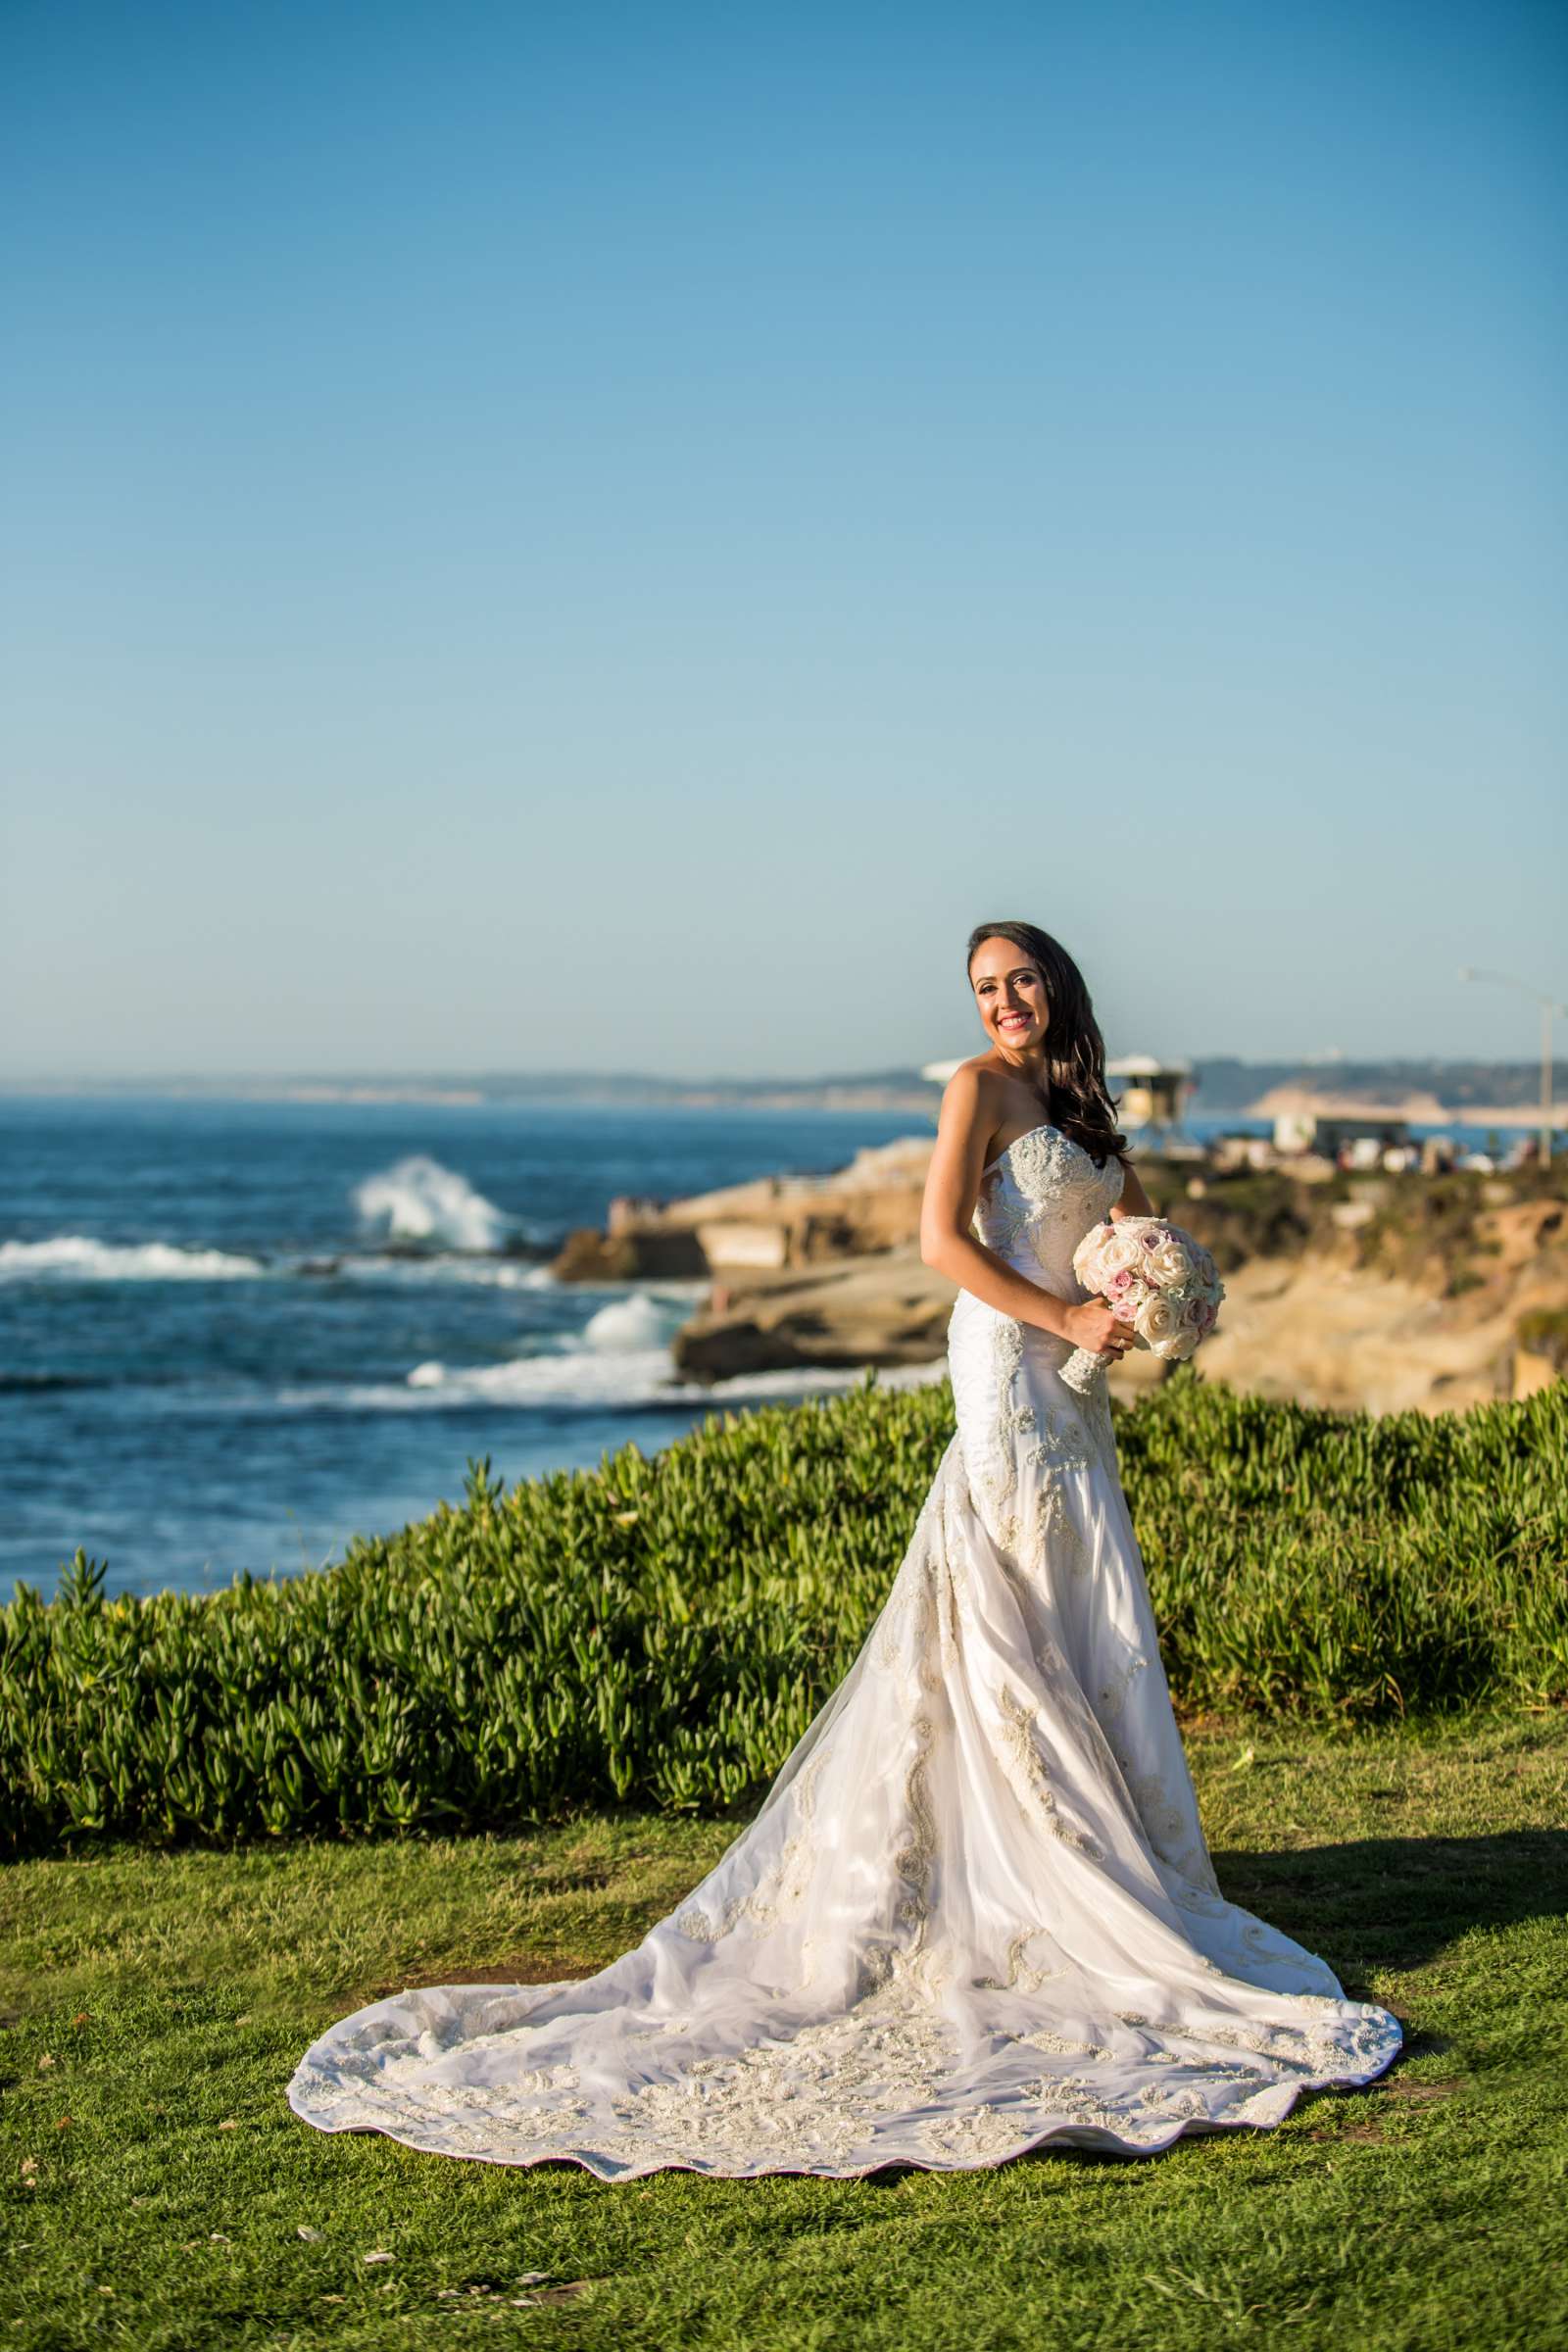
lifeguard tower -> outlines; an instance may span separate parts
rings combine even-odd
[[[1114,1090],[1121,1081],[1118,1115],[1122,1124],[1147,1149],[1167,1149],[1171,1143],[1188,1146],[1182,1123],[1187,1102],[1195,1088],[1190,1064],[1158,1060],[1155,1056],[1134,1054],[1106,1061],[1106,1075]]]

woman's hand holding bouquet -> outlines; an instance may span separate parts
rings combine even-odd
[[[1092,1227],[1074,1252],[1073,1267],[1079,1282],[1099,1297],[1074,1313],[1087,1319],[1087,1305],[1102,1306],[1131,1343],[1168,1359],[1186,1360],[1213,1327],[1224,1293],[1211,1254],[1190,1235],[1162,1218],[1128,1216]],[[1086,1396],[1122,1349],[1102,1345],[1097,1348],[1080,1344],[1060,1370],[1063,1382]],[[1110,1335],[1101,1324],[1102,1339]],[[1085,1340],[1097,1335],[1085,1329]]]

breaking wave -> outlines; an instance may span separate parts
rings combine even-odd
[[[678,1377],[666,1348],[609,1350],[575,1347],[558,1353],[543,1353],[488,1366],[454,1367],[435,1361],[417,1365],[401,1384],[381,1383],[283,1392],[278,1403],[328,1410],[443,1410],[482,1404],[504,1407],[635,1409],[703,1403],[715,1410],[726,1405],[793,1400],[849,1389],[863,1377],[862,1369],[796,1367],[739,1375],[709,1385]],[[948,1369],[945,1356],[928,1364],[878,1371],[879,1386],[902,1389],[939,1380]]]
[[[209,1248],[182,1247],[164,1242],[117,1245],[78,1235],[66,1235],[35,1242],[9,1241],[0,1245],[0,1282],[45,1278],[105,1282],[191,1280],[241,1280],[262,1277],[269,1269],[259,1258]]]
[[[268,1259],[206,1246],[168,1243],[109,1244],[87,1236],[64,1235],[33,1242],[10,1241],[0,1244],[0,1284],[50,1280],[112,1283],[132,1282],[282,1279],[365,1281],[539,1291],[555,1289],[557,1281],[547,1264],[510,1256],[485,1257],[453,1250],[433,1250],[416,1255],[372,1251],[280,1255]]]
[[[362,1224],[398,1241],[434,1243],[468,1251],[489,1252],[501,1249],[512,1231],[506,1214],[469,1185],[466,1179],[426,1154],[413,1154],[357,1185],[351,1196]]]
[[[661,1298],[656,1294],[642,1293],[605,1304],[591,1317],[582,1334],[582,1346],[597,1352],[636,1352],[666,1346],[676,1328],[690,1313],[692,1300],[684,1296]]]

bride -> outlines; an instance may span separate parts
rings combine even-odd
[[[408,1989],[336,2023],[305,2054],[288,2089],[295,2113],[323,2131],[375,2130],[419,2149],[514,2166],[566,2158],[611,2180],[675,2166],[731,2178],[785,2171],[852,2178],[892,2162],[952,2171],[993,2165],[1045,2143],[1149,2154],[1186,2132],[1278,2124],[1305,2087],[1369,2082],[1396,2056],[1401,2029],[1385,2009],[1348,1998],[1326,1962],[1223,1896],[1215,1881],[1170,1700],[1102,1385],[1086,1402],[1057,1377],[1074,1346],[1119,1353],[1128,1336],[1072,1276],[1073,1247],[1096,1220],[1150,1210],[1106,1095],[1102,1040],[1078,967],[1054,940],[1029,923],[996,922],[972,934],[966,972],[987,1044],[947,1085],[923,1205],[922,1256],[961,1286],[948,1331],[956,1423],[881,1612],[855,1663],[786,1759],[757,1816],[684,1903],[621,1957],[583,1982]]]

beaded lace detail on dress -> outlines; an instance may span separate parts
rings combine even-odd
[[[1223,1897],[1214,1877],[1174,1718],[1104,1399],[1082,1399],[1056,1378],[1069,1345],[961,1293],[948,1330],[956,1423],[878,1619],[850,1671],[787,1758],[757,1816],[703,1882],[632,1950],[581,1983],[411,1988],[332,2024],[302,2059],[288,2090],[296,2114],[326,2131],[376,2130],[417,2148],[516,2166],[566,2158],[609,2180],[678,2166],[732,2177],[787,2170],[851,2177],[896,2161],[939,2170],[989,2166],[1047,2141],[1150,2153],[1187,2130],[1279,2123],[1304,2087],[1370,2082],[1399,2050],[1398,2023],[1379,2006],[1347,1998],[1327,1963]],[[1071,1251],[1119,1196],[1123,1171],[1044,1125],[1011,1144],[984,1175],[973,1230],[1041,1288],[1079,1300]]]

